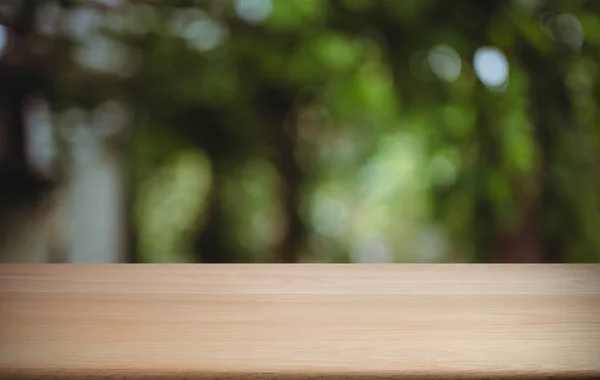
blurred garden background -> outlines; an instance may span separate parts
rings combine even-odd
[[[70,262],[597,262],[600,254],[600,0],[2,0],[0,8],[0,262]]]

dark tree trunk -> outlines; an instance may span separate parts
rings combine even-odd
[[[36,6],[35,2],[22,2],[21,4],[15,3],[11,18],[4,21],[14,34],[16,43],[1,57],[0,66],[0,140],[0,211],[0,245],[11,237],[13,226],[13,218],[22,211],[26,209],[33,210],[41,205],[55,187],[53,181],[38,175],[33,171],[28,162],[26,146],[26,132],[25,128],[26,102],[29,96],[48,89],[52,78],[19,59],[26,56],[26,47],[21,43],[31,32],[33,25],[33,18]]]
[[[557,166],[561,163],[557,156],[560,149],[560,140],[567,130],[574,128],[572,121],[572,108],[564,79],[559,72],[559,57],[545,57],[531,45],[525,44],[521,46],[521,59],[530,79],[530,89],[531,105],[530,114],[535,126],[535,131],[540,150],[541,164],[539,176],[541,192],[535,215],[538,224],[543,231],[543,262],[565,262],[569,231],[576,226],[577,220],[572,213],[572,207],[568,204],[568,199],[561,195],[561,186],[565,185],[557,176]]]
[[[206,224],[196,239],[194,253],[195,251],[194,261],[201,263],[230,263],[239,261],[229,243],[231,237],[227,236],[228,232],[227,226],[228,226],[226,214],[222,203],[223,191],[223,176],[224,170],[220,169],[220,164],[213,162],[213,167],[212,174],[213,182],[208,199],[208,208],[206,212]]]
[[[305,227],[299,213],[300,193],[300,188],[302,181],[302,174],[295,156],[296,145],[297,141],[296,118],[294,114],[290,113],[286,119],[280,119],[280,124],[272,127],[277,140],[278,156],[275,160],[277,168],[282,180],[282,186],[281,191],[284,213],[286,215],[285,226],[286,227],[284,235],[275,255],[275,262],[293,263],[298,261],[300,247],[303,242],[305,234]]]
[[[270,151],[270,157],[280,176],[281,182],[281,187],[280,191],[285,218],[284,222],[284,232],[281,242],[275,251],[273,261],[283,263],[293,263],[298,262],[300,249],[306,234],[306,228],[299,213],[300,195],[300,189],[303,180],[303,176],[295,155],[297,144],[297,119],[295,103],[293,94],[273,89],[264,89],[262,101],[259,108],[264,116],[266,135]]]
[[[474,223],[475,242],[475,259],[479,262],[491,262],[497,260],[498,254],[494,243],[497,227],[497,220],[494,205],[488,195],[487,174],[497,165],[497,148],[496,141],[491,131],[493,130],[493,122],[485,100],[476,95],[475,103],[477,108],[476,134],[477,132],[477,159],[474,173],[472,174],[476,191]]]

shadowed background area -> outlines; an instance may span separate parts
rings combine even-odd
[[[0,2],[0,262],[600,262],[600,174],[600,1],[591,0],[465,0],[445,1],[423,0],[15,0]]]

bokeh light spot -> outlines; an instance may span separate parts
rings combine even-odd
[[[255,23],[261,22],[267,19],[271,15],[273,8],[272,0],[236,0],[234,6],[235,4],[235,10],[238,16],[242,19],[248,22]]]
[[[428,61],[433,72],[441,79],[451,82],[456,80],[460,74],[461,70],[461,59],[458,53],[451,47],[447,45],[438,45],[431,50],[428,56]]]
[[[584,40],[584,31],[580,22],[576,16],[568,13],[563,13],[558,16],[555,21],[556,31],[558,38],[568,45],[577,50],[578,50],[582,47]]]
[[[206,18],[207,19],[201,19],[194,21],[188,25],[184,33],[185,37],[192,47],[202,52],[211,51],[220,45],[225,39],[227,35],[227,32],[221,24],[214,20]]]
[[[491,87],[500,87],[505,84],[508,78],[509,66],[506,56],[499,49],[492,47],[481,47],[476,52],[474,56],[474,67],[478,77],[484,85]]]
[[[9,39],[9,33],[6,27],[0,24],[0,57],[2,57],[5,53],[8,47]]]

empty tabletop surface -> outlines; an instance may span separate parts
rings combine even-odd
[[[231,378],[275,379],[292,378],[425,378],[472,379],[495,378],[600,378],[600,265],[348,265],[315,264],[311,265],[122,265],[18,264],[0,266],[0,379],[202,379]]]

